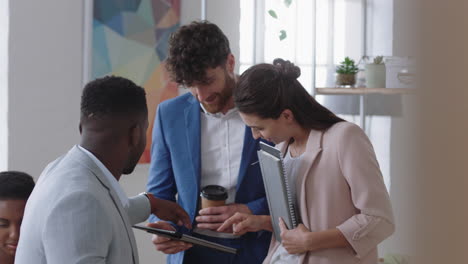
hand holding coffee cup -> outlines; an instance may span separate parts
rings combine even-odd
[[[226,204],[226,199],[227,201],[228,195],[227,191],[224,187],[216,185],[209,185],[207,186],[206,186],[202,189],[200,194],[201,198],[201,209],[212,207],[222,206]]]
[[[237,212],[242,213],[248,214],[252,214],[248,206],[244,204],[235,203],[225,204],[228,197],[227,191],[224,187],[215,185],[210,185],[203,188],[200,193],[201,207],[199,214],[196,218],[197,223],[197,227],[203,229],[207,229],[215,231],[229,218]],[[228,230],[223,231],[227,233],[232,233],[232,229]]]

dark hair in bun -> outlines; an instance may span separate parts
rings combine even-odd
[[[277,119],[285,109],[291,110],[297,122],[304,128],[320,130],[326,130],[334,124],[343,121],[329,110],[320,104],[308,93],[297,79],[301,73],[300,68],[288,61],[278,58],[271,64],[264,63],[253,66],[246,70],[240,77],[236,88],[233,94],[235,104],[239,111],[246,114],[253,114],[265,119],[269,118],[273,119]]]
[[[296,79],[301,75],[301,71],[299,67],[295,66],[294,64],[289,61],[286,61],[280,58],[276,58],[273,62],[273,66],[274,65],[278,68],[280,72],[285,78]]]

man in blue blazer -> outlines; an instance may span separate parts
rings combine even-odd
[[[183,26],[171,36],[169,43],[169,54],[166,66],[174,81],[189,88],[190,92],[159,104],[154,124],[148,191],[160,198],[178,202],[188,213],[195,226],[194,230],[182,230],[200,238],[240,249],[237,255],[221,252],[155,236],[153,238],[156,249],[168,254],[168,263],[261,263],[266,255],[271,238],[271,232],[254,232],[238,237],[230,233],[221,233],[216,231],[224,221],[237,212],[256,214],[268,214],[268,206],[257,155],[258,140],[254,140],[250,129],[244,125],[233,102],[232,92],[235,87],[237,77],[234,73],[235,60],[230,51],[228,39],[216,25],[203,20]],[[228,191],[226,206],[211,207],[200,210],[200,190],[207,185],[220,185]],[[168,229],[177,228],[171,223],[164,222],[154,217],[150,221],[154,227]]]

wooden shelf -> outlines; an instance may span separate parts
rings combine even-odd
[[[397,94],[413,94],[416,92],[416,88],[364,88],[366,87],[360,88],[351,88],[335,87],[333,88],[316,88],[316,95],[353,95],[376,94],[393,95]]]

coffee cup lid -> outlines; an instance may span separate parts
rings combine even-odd
[[[208,199],[209,200],[217,200],[217,201],[221,200],[225,200],[228,198],[228,194],[226,189],[224,187],[216,185],[208,185],[203,188],[200,195],[204,198]]]

